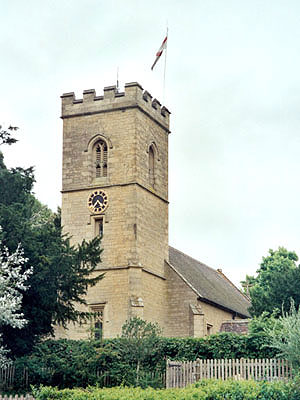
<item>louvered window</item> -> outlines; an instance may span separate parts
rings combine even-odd
[[[99,340],[103,338],[103,321],[104,305],[93,305],[92,307],[91,305],[92,312],[95,313],[94,318],[94,338],[97,340]]]
[[[102,177],[106,177],[107,175],[107,144],[103,141],[99,141],[95,146],[95,177],[97,178]]]
[[[98,235],[101,239],[103,236],[103,218],[100,218],[95,220],[95,233],[97,237]]]
[[[151,146],[149,149],[149,181],[151,186],[154,187],[155,179],[155,174],[154,176],[155,171],[154,169],[155,165],[154,164],[155,160],[153,147]]]

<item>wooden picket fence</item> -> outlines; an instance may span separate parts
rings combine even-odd
[[[5,390],[13,388],[16,378],[16,369],[14,364],[12,363],[11,363],[5,367],[1,368],[0,369],[0,390]],[[28,368],[24,367],[19,378],[22,382],[24,387],[29,388],[29,379]],[[1,395],[0,396],[0,400],[2,400]]]
[[[206,360],[198,359],[195,361],[187,361],[187,362],[167,360],[166,379],[166,388],[177,388],[184,387],[197,381],[203,379],[207,379],[211,378],[225,380],[229,379],[238,380],[265,380],[269,381],[280,380],[289,380],[292,376],[292,369],[286,360],[276,359],[212,359]]]
[[[5,387],[7,387],[12,386],[13,380],[14,382],[15,372],[15,368],[14,364],[9,364],[4,368],[0,368],[0,384],[5,383]],[[1,400],[1,397],[0,399]]]
[[[31,395],[27,395],[25,396],[21,395],[21,396],[16,395],[13,397],[12,395],[8,396],[7,395],[3,396],[0,395],[0,400],[35,400]]]

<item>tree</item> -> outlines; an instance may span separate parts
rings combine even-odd
[[[22,305],[22,299],[23,295],[22,291],[25,291],[29,288],[24,284],[32,273],[32,267],[23,271],[23,266],[26,261],[23,255],[23,251],[19,245],[14,253],[10,254],[7,248],[3,245],[0,237],[0,327],[5,326],[10,326],[13,328],[23,328],[27,322],[23,314],[20,310]],[[0,345],[0,368],[7,364],[8,360],[6,356],[9,351]],[[0,235],[2,229],[0,226]],[[0,336],[0,342],[2,339],[0,334]]]
[[[277,251],[269,250],[269,256],[264,257],[259,269],[257,277],[247,277],[247,283],[251,282],[249,289],[252,305],[249,310],[252,316],[258,316],[265,312],[272,314],[275,311],[279,316],[282,310],[286,312],[289,308],[291,298],[295,299],[294,300],[297,307],[300,303],[300,267],[295,263],[299,260],[295,252],[289,251],[280,246]]]
[[[283,315],[277,320],[273,326],[266,327],[265,330],[270,339],[271,346],[279,351],[278,356],[283,358],[289,361],[295,371],[299,373],[300,367],[300,311],[299,306],[296,310],[295,304],[293,300],[291,300],[289,312],[283,311]]]
[[[0,124],[0,145],[5,144],[11,145],[12,144],[17,142],[17,138],[16,140],[13,136],[12,138],[12,133],[18,130],[18,127],[14,127],[10,125],[7,129],[8,130],[4,129],[3,128]]]
[[[136,380],[135,384],[138,386],[140,382],[141,373],[143,368],[153,353],[156,352],[159,345],[159,335],[161,334],[161,330],[157,324],[145,321],[138,317],[133,317],[124,324],[122,328],[122,340],[121,351],[130,357],[129,363],[136,366]]]
[[[246,275],[246,276],[245,280],[240,282],[243,289],[243,293],[248,296],[250,296],[250,288],[254,286],[255,282],[255,278],[252,276]]]
[[[84,299],[88,286],[94,285],[102,278],[103,274],[93,272],[101,260],[100,238],[96,238],[89,242],[84,241],[77,246],[71,246],[69,237],[62,234],[60,222],[60,213],[53,213],[33,196],[32,189],[35,181],[33,168],[24,169],[20,168],[7,169],[3,161],[3,157],[0,152],[0,224],[3,228],[2,235],[2,242],[11,252],[15,252],[20,242],[24,251],[24,256],[27,260],[23,266],[25,270],[29,264],[33,269],[33,273],[28,280],[30,287],[24,295],[22,301],[22,311],[29,324],[20,329],[16,329],[10,326],[0,326],[0,330],[3,335],[3,341],[16,357],[29,352],[37,341],[53,333],[53,324],[60,324],[64,326],[71,321],[83,321],[90,317],[90,312],[78,311],[76,304],[86,304]],[[4,137],[4,141],[8,139]]]

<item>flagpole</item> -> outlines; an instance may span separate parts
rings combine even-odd
[[[166,68],[167,52],[167,47],[169,46],[166,46],[165,53],[164,69],[163,82],[163,105],[165,105],[165,88],[166,72]],[[166,36],[168,39],[168,25],[167,28]]]
[[[117,92],[119,92],[119,67],[117,67]]]
[[[163,103],[165,100],[165,88],[166,72],[166,68],[167,50],[168,30],[168,25],[167,28],[166,36],[163,41],[158,51],[157,51],[155,60],[151,67],[151,70],[153,70],[156,64],[160,58],[164,50],[165,50],[165,60],[164,64],[163,83],[163,91],[162,95],[163,99]]]

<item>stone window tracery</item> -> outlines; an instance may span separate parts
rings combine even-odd
[[[102,304],[98,305],[93,305],[92,304],[91,309],[94,314],[93,324],[94,334],[94,338],[97,340],[101,340],[103,337],[103,329],[104,309],[104,305]]]
[[[96,178],[107,177],[107,169],[108,153],[106,141],[100,140],[94,145],[94,151],[95,171],[95,176]]]

